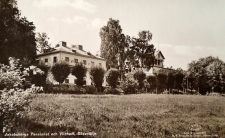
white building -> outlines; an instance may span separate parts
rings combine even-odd
[[[81,62],[86,66],[88,70],[86,76],[86,85],[91,85],[92,81],[91,81],[89,73],[89,69],[93,66],[99,66],[106,70],[106,60],[98,56],[95,56],[90,53],[83,50],[83,46],[81,45],[73,45],[70,47],[67,46],[66,42],[62,41],[61,41],[59,45],[57,47],[49,49],[45,49],[44,52],[45,53],[39,54],[37,56],[40,64],[43,63],[48,66],[50,67],[54,65],[56,62],[61,61],[66,61],[72,67],[77,63]],[[76,77],[71,74],[70,74],[64,83],[76,84],[75,83]],[[57,84],[56,80],[55,82],[51,73],[49,73],[48,75],[48,79],[52,82]],[[105,85],[105,81],[104,80],[103,86]]]

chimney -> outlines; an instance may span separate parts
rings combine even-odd
[[[62,46],[66,47],[67,46],[66,42],[62,41],[60,41],[60,46]]]
[[[83,50],[83,46],[82,45],[78,45],[79,50]]]

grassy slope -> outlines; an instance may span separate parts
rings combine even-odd
[[[131,137],[150,137],[154,138],[161,137],[172,137],[172,134],[181,134],[185,132],[189,132],[189,127],[194,124],[198,124],[202,126],[202,131],[208,134],[218,134],[222,137],[225,137],[225,97],[196,96],[186,95],[157,95],[151,94],[129,95],[107,95],[103,96],[97,95],[52,95],[40,95],[32,102],[31,109],[28,115],[30,121],[24,121],[23,124],[29,127],[21,131],[36,132],[75,132],[79,131],[84,132],[93,132],[97,133],[97,137],[107,138],[124,137],[130,138]]]

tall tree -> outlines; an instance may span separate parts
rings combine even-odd
[[[192,76],[194,76],[196,84],[198,84],[194,87],[197,89],[199,89],[200,93],[205,94],[207,90],[208,91],[212,91],[217,90],[217,92],[222,92],[224,88],[225,82],[225,63],[221,60],[218,58],[213,57],[211,56],[207,56],[209,57],[201,58],[197,61],[192,61],[188,66],[188,71],[191,72]],[[206,88],[210,87],[211,89],[211,90]]]
[[[107,67],[108,69],[112,67],[122,67],[126,58],[125,52],[125,48],[129,45],[126,42],[126,38],[124,34],[122,33],[122,29],[120,25],[119,24],[119,20],[115,20],[111,18],[110,18],[106,26],[103,26],[100,31],[101,43],[101,57],[105,58],[107,61]]]
[[[153,44],[149,44],[149,43],[152,38],[152,34],[148,31],[145,30],[138,33],[138,38],[134,37],[128,40],[130,45],[127,51],[127,56],[129,60],[134,66],[139,67],[145,67],[149,69],[152,67],[153,67],[154,63],[155,56],[154,55],[155,51],[154,46]]]
[[[8,58],[10,57],[14,57],[22,59],[24,57],[31,59],[31,61],[34,61],[36,53],[35,32],[34,34],[35,27],[33,23],[34,22],[30,22],[25,18],[27,17],[21,17],[20,14],[18,7],[17,9],[17,4],[16,0],[1,0],[0,3],[0,53],[1,57],[0,59],[0,63],[8,64]]]
[[[102,85],[103,81],[104,83],[104,78],[105,70],[101,67],[100,67],[94,66],[96,67],[91,67],[89,73],[91,77],[90,77],[96,88],[101,91]]]
[[[86,69],[85,65],[82,64],[82,62],[77,64],[73,67],[72,74],[73,75],[76,77],[76,81],[75,82],[78,86],[79,88],[85,84],[86,82],[84,78],[85,77],[87,72],[87,67]]]
[[[45,32],[39,33],[41,32],[38,32],[36,37],[37,43],[37,52],[42,53],[44,53],[44,49],[49,49],[51,44],[48,43],[49,38],[47,34]]]
[[[61,85],[68,76],[70,73],[70,68],[68,63],[66,62],[59,62],[55,64],[54,64],[51,69],[51,71],[55,80]]]

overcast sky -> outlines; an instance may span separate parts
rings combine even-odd
[[[153,34],[153,38],[151,42],[155,45],[155,48],[161,50],[165,58],[165,67],[182,68],[186,69],[188,64],[193,60],[197,60],[201,57],[212,56],[217,56],[225,62],[225,0],[18,0],[18,7],[23,16],[27,17],[28,20],[33,22],[36,27],[36,32],[46,32],[50,38],[50,43],[54,46],[60,41],[66,41],[68,45],[75,44],[83,45],[84,50],[92,52],[94,54],[100,50],[100,39],[99,32],[101,27],[107,24],[107,21],[111,18],[119,20],[124,34],[131,36],[137,36],[138,32],[142,30],[148,30]]]

